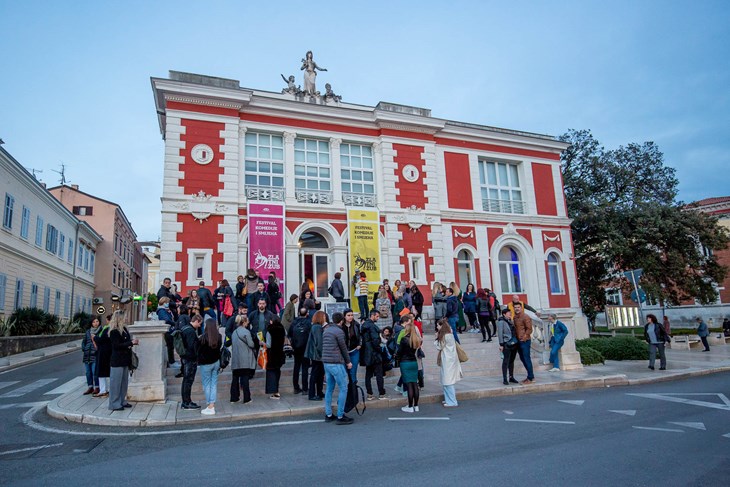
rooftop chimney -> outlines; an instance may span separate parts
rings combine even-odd
[[[77,184],[71,184],[71,188],[74,190],[79,190],[79,185]]]

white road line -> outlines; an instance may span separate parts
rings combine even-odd
[[[40,402],[18,403],[8,404],[4,404],[0,405],[0,410],[15,408],[23,408],[28,409],[36,407],[42,407],[47,405],[49,401],[42,401]]]
[[[630,393],[629,395],[672,402],[711,408],[730,411],[730,401],[724,394],[718,393],[672,393],[650,394],[646,394]],[[713,402],[702,401],[678,397],[679,395],[688,396],[714,396],[719,397],[724,404]]]
[[[519,419],[505,418],[505,421],[512,422],[523,422],[536,423],[559,424],[569,424],[573,425],[576,423],[572,421],[567,421],[545,420],[539,420],[523,419]]]
[[[684,427],[702,430],[706,430],[704,423],[700,422],[668,422],[671,424]]]
[[[450,420],[450,418],[448,417],[390,417],[387,419],[391,421],[410,420]]]
[[[113,432],[102,431],[96,432],[66,430],[42,425],[34,421],[33,417],[42,407],[35,407],[25,412],[22,417],[23,424],[38,431],[57,434],[79,436],[106,437],[112,436],[116,437],[135,436],[139,437],[169,435],[176,435],[192,433],[203,433],[221,431],[230,431],[252,429],[257,429],[271,427],[324,423],[324,419],[318,420],[304,420],[233,426],[223,427],[198,428],[183,430],[149,431]]]
[[[45,386],[57,380],[57,378],[51,378],[49,379],[41,379],[27,385],[6,393],[2,395],[0,395],[0,399],[9,398],[20,397],[28,393]]]
[[[82,384],[86,382],[86,376],[78,376],[73,379],[50,391],[45,393],[44,395],[58,395],[67,393],[72,391]]]
[[[504,413],[510,415],[514,414],[514,412],[512,411],[507,410],[503,410]]]
[[[559,400],[559,402],[561,402],[578,406],[582,406],[583,405],[585,401],[583,400]]]
[[[684,430],[665,428],[651,427],[647,427],[633,426],[631,427],[635,429],[646,430],[654,431],[671,432],[684,433],[685,431]]]
[[[44,449],[61,446],[64,444],[62,443],[56,443],[54,444],[50,444],[33,447],[29,447],[25,448],[0,452],[0,456],[3,455],[7,455],[11,454],[24,452]]]
[[[730,433],[727,434],[721,436],[724,436],[722,437],[730,438]]]
[[[636,410],[609,410],[609,412],[611,412],[629,416],[635,416],[636,412]]]
[[[13,385],[19,382],[20,381],[8,381],[6,382],[0,382],[0,389],[2,389]]]

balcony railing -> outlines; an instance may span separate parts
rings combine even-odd
[[[246,198],[252,200],[277,201],[284,201],[285,197],[285,192],[284,188],[263,186],[257,186],[247,185],[245,188]]]
[[[482,206],[484,211],[491,212],[500,213],[525,214],[525,202],[518,200],[510,200],[488,199],[482,199]]]
[[[343,201],[346,206],[354,206],[375,207],[377,204],[377,199],[376,195],[372,194],[367,194],[347,192],[342,192]]]
[[[304,203],[323,204],[332,204],[333,200],[333,191],[309,190],[295,190],[295,197],[298,202]]]

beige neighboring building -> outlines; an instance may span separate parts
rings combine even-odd
[[[160,253],[159,242],[143,242],[141,244],[145,255],[149,261],[147,277],[147,287],[149,292],[156,293],[161,284],[160,273]]]
[[[86,222],[104,238],[103,242],[97,246],[94,303],[94,312],[104,314],[119,307],[119,299],[126,300],[136,296],[145,296],[147,292],[147,266],[149,262],[137,241],[137,236],[121,207],[117,204],[81,191],[77,185],[63,185],[48,189],[50,193],[78,218]],[[146,312],[146,301],[144,297],[141,301],[132,301],[127,305],[129,321],[145,318]]]

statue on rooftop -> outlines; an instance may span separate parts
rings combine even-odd
[[[333,91],[330,83],[326,83],[325,86],[324,102],[331,101],[340,102],[342,98],[341,96],[335,94]]]
[[[319,67],[313,59],[313,53],[310,49],[306,54],[305,58],[302,59],[302,65],[300,69],[304,71],[304,93],[305,93],[311,96],[315,96],[319,94],[316,90],[316,70],[323,71],[327,71],[327,69]]]
[[[294,75],[290,75],[288,79],[282,74],[280,75],[286,84],[287,82],[287,88],[282,89],[282,93],[286,93],[290,94],[295,95],[299,94],[301,92],[301,88],[295,85],[295,79]]]

